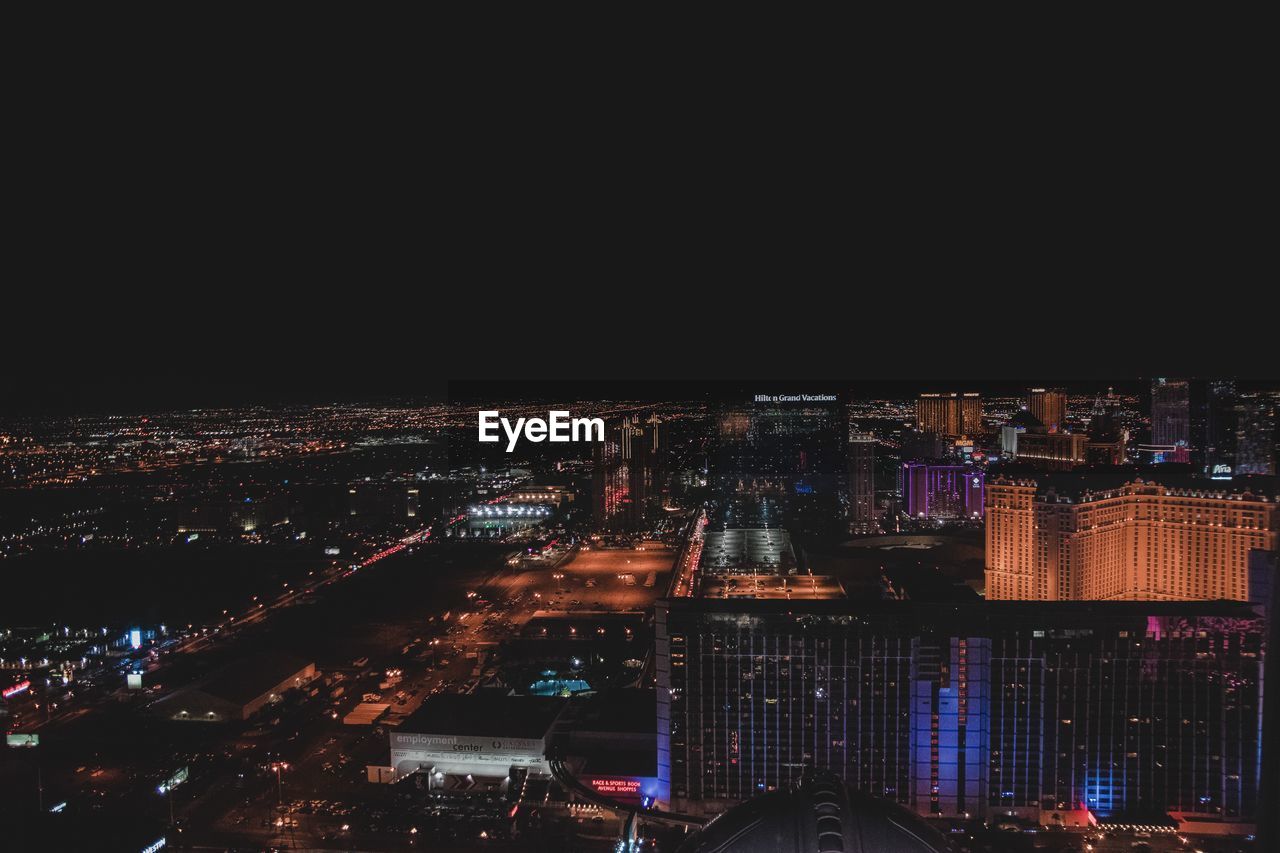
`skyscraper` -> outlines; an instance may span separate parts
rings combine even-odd
[[[849,453],[849,486],[850,490],[849,513],[849,525],[851,533],[870,533],[876,530],[874,469],[875,457],[875,435],[860,433],[855,433],[850,436]]]
[[[1087,460],[1092,464],[1120,465],[1124,463],[1126,458],[1127,432],[1121,425],[1118,414],[1118,408],[1113,391],[1109,389],[1106,399],[1100,396],[1096,398],[1088,428],[1088,443],[1086,449]]]
[[[1203,445],[1201,453],[1205,474],[1214,477],[1228,477],[1235,471],[1236,457],[1238,400],[1234,380],[1212,380],[1207,382],[1204,391],[1205,406],[1203,440],[1198,442],[1193,430],[1192,445]]]
[[[1151,396],[1151,443],[1156,446],[1173,447],[1189,447],[1191,443],[1191,412],[1190,383],[1186,380],[1158,378],[1153,380]]]
[[[1067,405],[1067,394],[1063,389],[1031,388],[1028,392],[1028,409],[1045,427],[1048,432],[1054,433],[1066,430]]]
[[[593,519],[597,528],[603,530],[619,529],[625,527],[629,518],[631,474],[629,453],[624,453],[624,447],[629,450],[630,438],[624,424],[612,423],[607,426],[604,440],[596,444],[593,449],[592,490],[593,506]]]
[[[593,465],[593,509],[596,526],[601,529],[622,530],[640,530],[660,509],[666,484],[666,439],[661,420],[655,416],[630,414],[606,426],[605,440],[595,445]]]
[[[1235,408],[1236,421],[1235,444],[1235,473],[1239,475],[1270,475],[1276,473],[1273,452],[1274,413],[1269,401],[1264,398],[1255,397],[1241,401]]]
[[[980,394],[974,392],[952,393],[923,393],[918,396],[917,405],[916,429],[921,432],[948,436],[975,435],[982,433],[982,406]]]

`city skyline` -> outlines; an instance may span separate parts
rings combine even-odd
[[[0,410],[0,726],[6,730],[0,813],[19,832],[72,845],[91,835],[121,850],[203,844],[406,851],[420,846],[608,850],[629,842],[668,852],[720,832],[709,819],[787,797],[844,795],[893,812],[934,850],[948,838],[975,853],[1013,853],[1024,836],[1095,846],[1251,845],[1268,831],[1264,683],[1274,636],[1280,525],[1280,381],[1207,374],[1015,379],[427,380],[440,394],[361,392],[353,371],[270,404],[274,381],[250,380],[117,399],[128,411],[86,405],[115,383],[61,405]],[[573,420],[599,425],[555,440],[549,425]],[[506,424],[507,439],[485,441],[485,422]]]

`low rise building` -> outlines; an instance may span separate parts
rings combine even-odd
[[[486,690],[471,694],[440,694],[428,698],[419,709],[389,734],[390,765],[397,780],[419,772],[425,775],[431,788],[450,790],[505,790],[514,769],[532,775],[551,775],[546,755],[548,736],[565,703],[561,698],[511,695]]]
[[[280,701],[288,690],[304,687],[317,676],[315,665],[287,653],[272,651],[246,657],[217,671],[210,677],[190,687],[178,691],[156,703],[155,710],[163,718],[180,721],[217,722],[246,720],[269,704]]]

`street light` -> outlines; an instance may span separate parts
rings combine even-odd
[[[272,762],[271,768],[275,770],[277,776],[278,788],[278,805],[283,808],[282,783],[282,771],[290,768],[287,762]]]

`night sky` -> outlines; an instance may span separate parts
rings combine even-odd
[[[9,313],[0,378],[0,415],[143,411],[259,404],[507,399],[650,399],[699,400],[770,388],[847,392],[856,386],[856,396],[907,397],[924,390],[977,390],[989,394],[1019,393],[1029,384],[1058,384],[1078,393],[1138,391],[1150,375],[1231,376],[1241,380],[1274,378],[1275,364],[1265,357],[1240,357],[1251,346],[1267,352],[1267,336],[1238,336],[1230,348],[1188,347],[1175,337],[1139,348],[1096,344],[1105,330],[1075,328],[1067,321],[1055,347],[1044,344],[1052,332],[1040,324],[1036,338],[1006,337],[977,323],[932,334],[934,326],[869,328],[852,338],[840,315],[810,321],[800,340],[760,322],[709,327],[695,308],[692,323],[654,308],[650,315],[621,306],[543,303],[533,309],[460,298],[420,300],[411,304],[317,297],[294,306],[276,299],[255,306],[250,287],[239,309],[201,307],[198,303],[86,305],[71,317],[27,322],[28,314]]]

